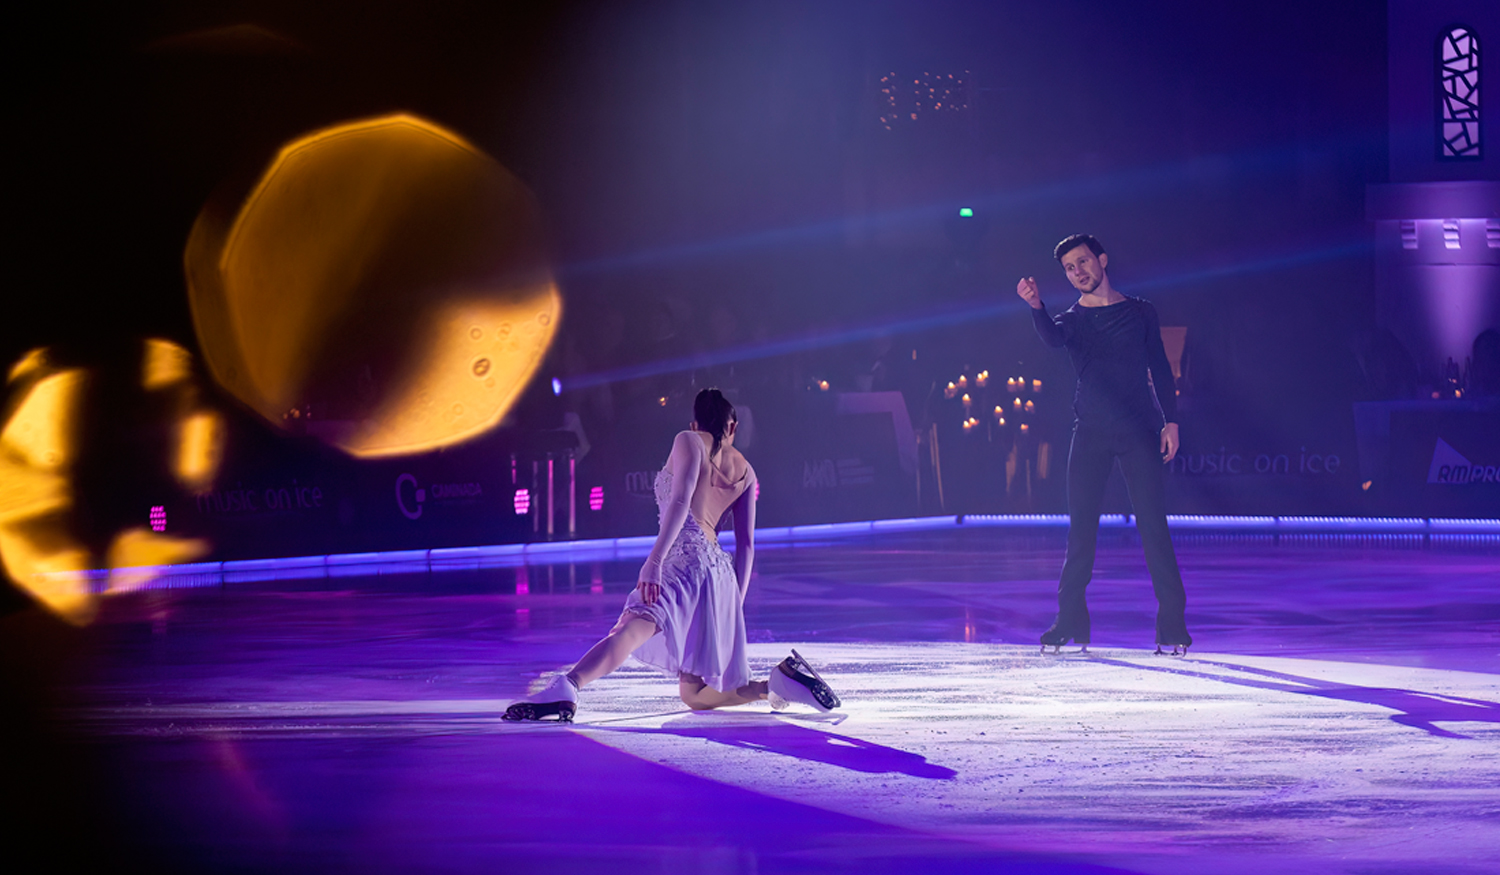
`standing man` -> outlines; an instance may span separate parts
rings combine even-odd
[[[1051,347],[1066,347],[1078,376],[1074,402],[1075,422],[1068,460],[1067,489],[1070,520],[1066,557],[1059,584],[1059,609],[1055,622],[1040,638],[1044,650],[1051,645],[1057,651],[1071,639],[1087,648],[1092,636],[1084,592],[1092,575],[1103,496],[1111,469],[1118,463],[1125,479],[1159,608],[1156,624],[1157,653],[1170,644],[1174,655],[1184,655],[1193,641],[1185,626],[1185,592],[1167,526],[1164,499],[1164,464],[1172,460],[1180,447],[1174,380],[1162,341],[1157,313],[1149,302],[1117,293],[1106,274],[1108,257],[1098,239],[1082,233],[1064,238],[1053,251],[1080,297],[1074,305],[1053,318],[1045,311],[1034,277],[1020,279],[1016,293],[1029,304],[1038,335]]]

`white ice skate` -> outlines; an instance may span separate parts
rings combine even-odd
[[[540,721],[556,716],[556,722],[571,723],[575,714],[578,697],[578,688],[564,675],[557,675],[543,689],[508,707],[501,718],[506,721]]]
[[[768,698],[774,710],[783,710],[793,703],[805,704],[825,713],[842,706],[840,699],[800,654],[793,650],[790,656],[777,665],[770,673]]]

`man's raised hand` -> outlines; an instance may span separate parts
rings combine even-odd
[[[1022,277],[1018,283],[1017,288],[1017,293],[1032,309],[1042,309],[1042,304],[1037,286],[1034,277]]]

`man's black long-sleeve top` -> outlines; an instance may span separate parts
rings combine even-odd
[[[1158,317],[1153,306],[1145,300],[1127,296],[1123,301],[1101,307],[1086,307],[1076,304],[1054,317],[1043,308],[1032,308],[1035,330],[1048,345],[1067,349],[1078,377],[1074,403],[1076,425],[1081,428],[1113,430],[1138,426],[1159,431],[1166,422],[1176,422],[1177,406],[1174,380],[1163,344]]]

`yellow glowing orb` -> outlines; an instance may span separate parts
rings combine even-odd
[[[273,424],[302,428],[357,456],[386,456],[432,449],[473,437],[499,422],[533,375],[559,327],[561,300],[547,262],[538,211],[528,190],[499,164],[454,134],[412,116],[394,115],[322,129],[285,146],[241,205],[207,205],[192,228],[185,259],[193,315],[206,362],[219,383]]]

